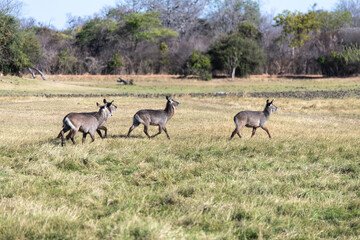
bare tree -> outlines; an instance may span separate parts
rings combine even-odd
[[[353,22],[352,25],[352,27],[360,27],[360,0],[339,0],[336,6],[336,9],[344,11],[348,11],[351,13]]]
[[[0,13],[6,15],[8,15],[19,16],[21,12],[23,4],[21,1],[15,0],[0,0]]]
[[[257,22],[260,16],[259,6],[256,1],[248,0],[212,0],[212,2],[209,6],[209,13],[207,17],[217,33],[221,35],[227,34],[236,31],[239,23],[245,20],[248,20],[252,22]]]
[[[169,28],[178,32],[181,38],[185,36],[192,29],[196,26],[198,20],[203,14],[204,10],[206,6],[209,2],[209,0],[144,0],[144,4],[148,10],[153,11],[159,12],[164,27]]]

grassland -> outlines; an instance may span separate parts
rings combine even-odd
[[[232,119],[237,112],[246,109],[262,111],[266,98],[233,97],[219,98],[182,96],[176,99],[181,105],[167,126],[171,141],[163,134],[151,140],[146,139],[141,127],[134,130],[131,138],[125,138],[134,113],[141,108],[163,109],[166,99],[158,98],[115,97],[111,98],[119,108],[108,121],[109,137],[103,140],[98,137],[90,144],[90,138],[82,146],[80,134],[76,138],[78,145],[68,144],[62,148],[59,139],[54,139],[60,130],[62,117],[70,111],[96,111],[96,103],[101,101],[102,97],[58,97],[50,98],[34,96],[38,94],[80,94],[126,92],[132,86],[118,86],[108,77],[58,77],[58,81],[46,82],[38,80],[11,78],[1,78],[0,117],[0,239],[359,239],[360,231],[360,137],[360,98],[355,97],[340,99],[303,99],[281,98],[274,101],[279,110],[272,115],[267,125],[273,137],[270,141],[265,132],[259,129],[254,137],[250,139],[251,129],[242,129],[243,138],[228,139],[234,127]],[[225,79],[202,83],[197,81],[162,78],[158,80],[154,77],[135,79],[136,86],[132,91],[140,93],[176,93],[181,85],[190,92],[223,91],[230,88],[239,91],[258,91],[259,86],[265,91],[294,90],[301,86],[306,90],[357,89],[360,83],[360,79],[321,79],[317,80],[253,79],[231,81]],[[149,129],[153,134],[157,131],[156,127]]]
[[[226,92],[241,92],[245,93],[258,92],[277,92],[300,91],[331,91],[360,89],[360,82],[358,78],[336,79],[314,79],[310,80],[302,79],[281,79],[273,77],[263,78],[239,79],[216,79],[207,82],[194,79],[183,79],[176,76],[121,76],[126,79],[134,79],[135,85],[131,86],[125,86],[117,83],[117,77],[113,76],[75,76],[57,75],[49,77],[49,81],[36,80],[29,78],[4,77],[0,79],[0,95],[22,95],[26,96],[46,94],[108,94],[112,95],[121,94],[178,94]]]

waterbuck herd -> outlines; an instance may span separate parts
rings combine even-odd
[[[99,109],[97,112],[71,113],[67,114],[63,119],[63,127],[57,138],[61,138],[61,145],[64,146],[64,134],[69,131],[70,131],[66,137],[66,141],[70,139],[75,144],[74,138],[77,132],[79,131],[83,133],[82,143],[85,142],[87,134],[90,134],[93,143],[95,136],[95,130],[101,138],[107,138],[107,129],[104,125],[109,116],[112,116],[113,111],[117,110],[117,108],[113,102],[107,102],[105,98],[103,101],[104,105],[97,104]],[[161,134],[162,130],[166,133],[168,140],[170,137],[165,126],[168,121],[173,117],[175,110],[180,104],[180,103],[167,96],[167,103],[164,110],[155,110],[147,109],[139,110],[133,117],[133,123],[128,132],[127,137],[129,137],[131,132],[142,123],[144,126],[144,132],[149,139]],[[236,133],[241,139],[241,136],[239,132],[241,128],[246,127],[253,128],[251,137],[255,136],[256,129],[260,127],[267,132],[270,139],[271,137],[269,131],[265,126],[266,121],[268,120],[272,112],[277,111],[277,107],[273,103],[274,100],[271,101],[267,100],[266,105],[263,111],[242,111],[234,116],[235,129],[232,133],[230,139],[232,139]],[[148,134],[149,125],[158,126],[159,132],[152,136]],[[103,137],[100,130],[104,130],[104,135]]]

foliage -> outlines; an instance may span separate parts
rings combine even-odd
[[[318,12],[316,17],[318,21],[319,21],[321,26],[320,28],[321,32],[327,32],[337,30],[339,29],[350,25],[352,20],[351,19],[351,13],[348,11],[344,11],[338,10],[333,12],[323,11]]]
[[[259,37],[259,32],[254,31],[254,27],[250,27],[247,23],[246,25],[239,25],[239,33],[231,34],[221,39],[215,43],[211,46],[209,52],[214,70],[224,71],[231,74],[232,78],[236,75],[242,77],[246,76],[257,71],[260,66],[264,63],[265,59],[265,53],[261,48],[258,42],[253,40]]]
[[[76,73],[77,62],[77,58],[71,53],[69,49],[67,49],[62,51],[57,55],[56,73],[57,72],[59,72],[65,74],[73,74],[75,71]]]
[[[261,42],[262,38],[262,34],[259,30],[255,25],[248,21],[244,21],[240,23],[239,23],[237,31],[240,37],[247,38],[257,41],[259,43]]]
[[[314,11],[310,11],[304,14],[300,12],[291,12],[286,10],[280,14],[274,17],[275,22],[274,26],[281,26],[282,30],[280,38],[281,42],[285,42],[285,41],[289,42],[289,46],[297,48],[303,46],[306,41],[311,39],[310,33],[317,30],[321,27],[321,22],[318,20],[317,15]]]
[[[212,76],[211,75],[211,61],[210,56],[207,55],[198,50],[195,50],[191,55],[187,64],[187,69],[189,73],[195,75],[199,76],[200,79],[205,80],[211,80]]]
[[[108,74],[119,74],[121,70],[124,65],[124,62],[122,57],[120,53],[116,53],[113,57],[112,60],[107,63],[107,68],[106,66],[105,73]]]
[[[351,22],[351,13],[348,11],[344,11],[338,10],[333,12],[323,11],[310,11],[304,14],[300,12],[291,12],[286,9],[283,13],[278,15],[274,18],[275,22],[274,26],[278,27],[282,27],[281,36],[276,40],[280,40],[282,42],[288,42],[290,47],[296,47],[294,48],[302,47],[306,41],[310,40],[314,37],[310,34],[319,30],[322,32],[333,31],[349,25]]]
[[[359,45],[351,45],[347,46],[344,46],[342,51],[338,53],[333,51],[329,55],[318,57],[317,60],[321,65],[321,68],[324,75],[328,76],[345,77],[360,73],[360,49]]]
[[[169,49],[168,45],[164,42],[161,42],[160,47],[160,54],[158,62],[159,66],[159,68],[158,72],[160,73],[165,72],[165,71],[169,73],[171,70],[171,60],[169,54]]]
[[[40,54],[40,46],[31,32],[25,32],[20,30],[19,24],[16,18],[8,15],[0,14],[0,72],[3,72],[5,75],[10,73],[13,74],[19,74],[21,70],[31,65],[37,61]]]
[[[131,13],[125,16],[124,20],[126,28],[129,32],[134,38],[136,42],[142,41],[146,41],[155,42],[161,38],[168,37],[173,37],[177,36],[177,33],[171,30],[162,27],[161,22],[159,18],[159,13],[155,12],[148,12],[144,13]]]
[[[95,18],[90,20],[82,27],[81,31],[77,33],[76,38],[76,44],[81,48],[79,49],[85,50],[84,47],[89,51],[92,56],[96,56],[99,55],[104,47],[105,46],[110,43],[111,34],[116,30],[117,26],[115,21],[97,18]]]

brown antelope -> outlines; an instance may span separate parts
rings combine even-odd
[[[144,126],[144,132],[147,136],[148,138],[152,138],[160,134],[161,134],[162,130],[164,130],[166,134],[168,139],[170,139],[167,130],[165,126],[167,122],[171,119],[174,114],[175,110],[180,104],[180,103],[172,99],[170,98],[172,97],[166,96],[167,102],[165,110],[151,110],[147,109],[138,111],[134,116],[133,119],[133,125],[131,126],[127,135],[127,137],[129,137],[132,130],[141,124],[145,125]],[[159,127],[159,132],[151,137],[148,133],[148,129],[150,125],[154,125]]]
[[[236,127],[234,131],[232,132],[230,140],[231,139],[232,139],[236,133],[241,139],[241,135],[239,133],[240,129],[244,127],[245,126],[251,128],[253,128],[251,137],[253,137],[255,134],[257,128],[260,127],[267,132],[267,133],[270,139],[271,137],[269,131],[265,126],[266,121],[269,119],[271,113],[275,111],[277,111],[277,107],[273,104],[273,99],[270,103],[267,99],[265,109],[262,111],[242,111],[238,113],[238,114],[234,116],[234,120]]]
[[[117,108],[113,103],[113,101],[109,103],[104,98],[104,104],[106,105],[101,106],[97,103],[99,110],[98,112],[78,113],[70,113],[65,116],[63,120],[63,129],[59,132],[58,138],[61,138],[61,145],[64,146],[64,134],[70,130],[70,133],[66,137],[67,140],[70,139],[72,140],[73,144],[75,144],[74,137],[78,131],[83,133],[82,143],[84,143],[86,138],[86,134],[90,134],[93,143],[94,139],[94,134],[96,130],[101,137],[102,137],[100,130],[105,130],[105,138],[107,135],[107,127],[103,126],[106,121],[108,117],[112,115],[112,111],[116,110]]]

